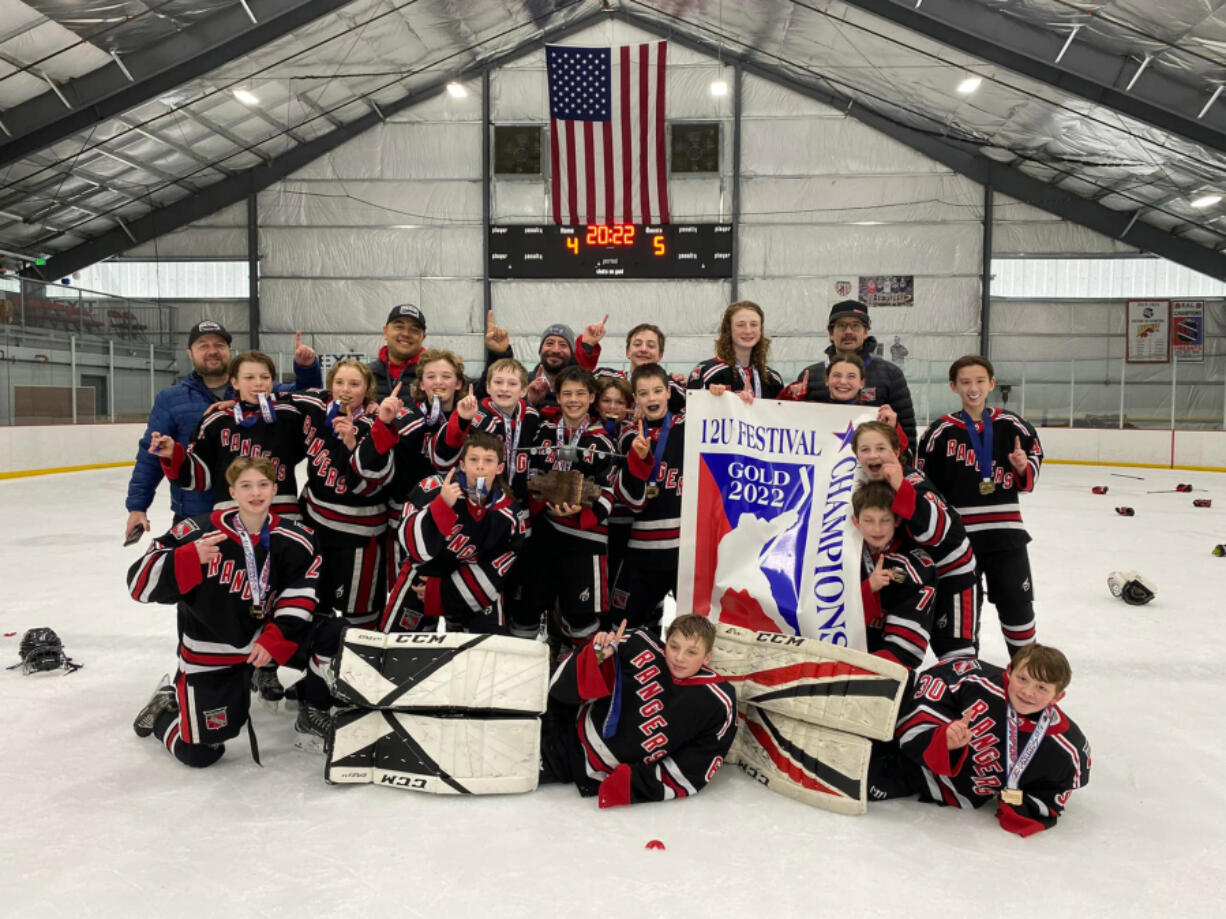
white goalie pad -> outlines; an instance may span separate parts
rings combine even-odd
[[[538,714],[545,711],[549,680],[548,647],[537,641],[490,635],[419,633],[391,633],[351,628],[342,635],[341,648],[333,663],[334,695],[342,701],[365,708],[423,711],[479,711]]]
[[[540,719],[536,717],[458,717],[345,708],[336,714],[328,740],[325,779],[334,784],[368,783],[436,794],[482,795],[520,793],[534,790],[538,785],[540,754]]]
[[[908,679],[908,670],[900,664],[810,638],[767,632],[757,632],[716,623],[717,634],[710,667],[735,685],[738,701],[817,725],[876,739],[892,739],[899,707]]]
[[[826,728],[748,705],[740,708],[737,733],[729,754],[729,762],[734,763],[753,779],[773,791],[822,809],[849,815],[863,814],[867,807],[867,777],[872,744],[865,738]]]

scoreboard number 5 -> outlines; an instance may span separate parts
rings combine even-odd
[[[662,256],[666,254],[665,242],[663,234],[658,234],[652,237],[653,254],[656,256]]]

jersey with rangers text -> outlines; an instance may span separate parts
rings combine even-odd
[[[573,653],[558,667],[551,681],[550,699],[559,703],[579,706],[576,727],[579,743],[572,745],[572,772],[583,795],[601,793],[602,805],[643,802],[685,797],[699,792],[721,767],[736,731],[736,700],[734,688],[715,672],[703,667],[694,677],[676,681],[669,672],[662,644],[644,629],[629,634],[613,655],[599,665],[590,643]]]

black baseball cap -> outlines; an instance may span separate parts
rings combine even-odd
[[[228,345],[232,343],[232,336],[220,323],[210,320],[202,320],[192,327],[189,333],[188,344],[189,349],[199,337],[209,334],[213,334],[222,338]]]
[[[828,324],[828,331],[833,330],[834,325],[837,320],[846,318],[859,320],[867,329],[871,329],[871,323],[868,316],[868,308],[866,304],[855,300],[846,300],[835,303],[831,309]]]
[[[394,306],[388,315],[385,325],[401,318],[406,318],[415,321],[424,332],[427,326],[425,317],[423,312],[415,305],[408,303]]]

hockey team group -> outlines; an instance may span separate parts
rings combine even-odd
[[[863,537],[862,584],[868,651],[911,671],[893,741],[874,742],[867,789],[870,800],[907,796],[961,808],[993,804],[1001,828],[1024,836],[1054,826],[1072,792],[1089,781],[1090,745],[1059,705],[1072,674],[1062,652],[1035,643],[1033,583],[1019,498],[1036,486],[1043,453],[1034,427],[1016,413],[986,405],[996,379],[987,358],[965,355],[950,366],[951,408],[917,440],[910,396],[900,369],[877,355],[866,305],[847,299],[830,310],[826,356],[789,385],[771,368],[763,309],[747,300],[731,304],[722,315],[712,357],[681,378],[662,367],[665,334],[653,324],[638,325],[625,336],[629,371],[598,366],[607,317],[576,335],[561,323],[545,328],[531,372],[513,357],[508,333],[487,317],[485,374],[472,380],[455,352],[425,347],[427,317],[413,304],[391,309],[378,360],[339,360],[322,381],[313,349],[297,343],[294,384],[279,384],[273,359],[256,350],[230,355],[231,335],[215,321],[197,323],[188,337],[194,372],[156,398],[127,497],[129,539],[152,527],[146,513],[162,476],[171,482],[174,523],[128,570],[128,589],[136,601],[177,605],[178,667],[138,715],[133,728],[191,767],[211,766],[246,726],[254,756],[259,750],[248,717],[251,695],[281,699],[278,665],[306,672],[294,686],[300,746],[322,750],[335,716],[333,663],[348,628],[393,633],[438,632],[548,639],[554,656],[540,744],[540,780],[574,782],[603,807],[694,795],[718,772],[737,732],[734,686],[708,667],[717,636],[713,623],[683,610],[662,632],[663,599],[676,587],[681,526],[686,391],[701,388],[724,398],[812,401],[879,406],[877,419],[856,428],[853,445],[863,480],[852,495],[853,522]],[[1005,669],[977,658],[983,582],[1013,658]],[[552,473],[577,471],[589,485],[581,496],[543,487]],[[921,670],[930,648],[938,663]]]

